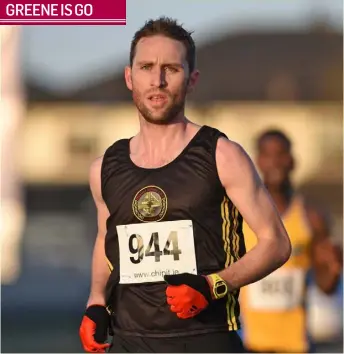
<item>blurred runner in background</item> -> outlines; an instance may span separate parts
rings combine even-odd
[[[311,350],[307,327],[305,300],[310,271],[314,274],[314,279],[318,287],[326,294],[332,293],[336,289],[342,268],[341,250],[331,242],[329,222],[322,212],[316,209],[294,190],[291,181],[291,174],[294,168],[294,161],[291,141],[283,132],[276,130],[265,131],[257,140],[257,165],[262,174],[265,185],[272,196],[282,217],[283,221],[292,243],[292,255],[288,262],[279,269],[260,281],[242,288],[241,302],[243,330],[242,335],[247,350],[251,352],[307,352]],[[247,251],[254,247],[256,238],[246,223],[244,233]]]

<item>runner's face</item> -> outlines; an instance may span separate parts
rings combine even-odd
[[[266,137],[261,143],[260,148],[258,154],[258,161],[257,159],[258,166],[263,175],[264,183],[269,187],[279,187],[285,182],[289,179],[290,174],[293,168],[293,158],[284,141],[277,137]]]
[[[186,59],[186,49],[183,43],[163,36],[144,37],[138,42],[132,68],[127,67],[125,73],[127,86],[132,92],[133,100],[141,115],[145,120],[155,124],[166,124],[171,121],[184,109],[186,96],[187,92],[194,86],[198,74],[193,72],[190,76],[188,65]]]

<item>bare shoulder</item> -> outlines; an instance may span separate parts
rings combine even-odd
[[[101,199],[101,169],[103,160],[103,156],[101,156],[92,161],[92,162],[89,169],[89,182],[92,193],[95,198],[100,199]]]
[[[228,162],[233,161],[233,163],[241,162],[246,160],[247,161],[251,161],[247,153],[243,147],[238,143],[228,139],[224,137],[220,137],[218,140],[216,150],[216,158],[220,160],[224,159]]]
[[[102,163],[103,159],[103,155],[99,157],[98,157],[94,160],[92,161],[90,166],[90,170],[100,170],[101,168]]]
[[[94,181],[96,179],[100,178],[100,173],[103,160],[103,156],[101,156],[92,161],[91,165],[90,163],[89,174],[90,182]]]
[[[218,139],[216,150],[216,162],[219,175],[221,181],[226,185],[230,182],[229,179],[244,178],[250,177],[255,181],[259,180],[257,172],[251,159],[248,154],[245,150],[239,143],[235,142],[223,137]]]

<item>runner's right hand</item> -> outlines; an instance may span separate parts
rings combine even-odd
[[[111,345],[105,342],[108,337],[108,332],[110,324],[110,316],[104,305],[92,305],[87,308],[82,320],[79,332],[82,344],[86,352],[97,353],[105,352],[105,349]]]

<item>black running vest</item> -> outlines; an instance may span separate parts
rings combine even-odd
[[[114,330],[118,333],[151,337],[167,337],[198,334],[219,331],[239,330],[239,305],[238,301],[239,291],[235,291],[224,298],[213,303],[196,317],[189,319],[180,319],[168,309],[165,292],[167,286],[164,282],[129,285],[119,283],[119,250],[117,226],[144,222],[186,220],[192,220],[194,235],[197,266],[199,274],[207,274],[221,270],[238,260],[246,252],[242,230],[242,217],[227,195],[218,177],[215,156],[216,147],[218,138],[225,135],[214,128],[203,126],[177,158],[167,165],[153,169],[140,168],[130,160],[129,139],[119,140],[106,150],[103,159],[101,174],[102,195],[110,213],[107,223],[107,232],[105,244],[106,256],[111,272],[107,287],[107,303],[113,311]],[[153,193],[154,197],[149,206],[149,196]],[[143,208],[143,200],[147,201]]]

